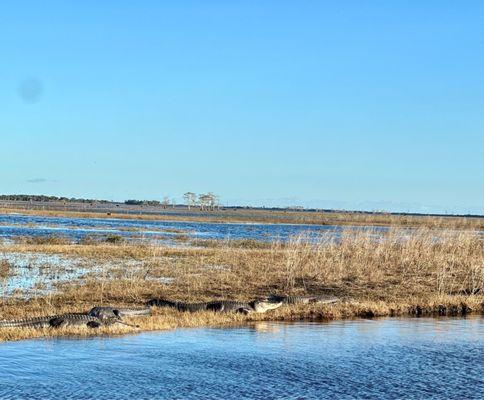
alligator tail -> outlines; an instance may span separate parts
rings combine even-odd
[[[49,320],[44,317],[37,317],[35,318],[22,319],[12,320],[4,320],[0,321],[0,328],[9,328],[20,327],[31,328],[44,327],[49,326]]]

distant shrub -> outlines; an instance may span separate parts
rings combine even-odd
[[[92,235],[88,234],[79,239],[78,244],[83,245],[92,245],[99,244],[101,240],[100,236],[98,235]]]
[[[123,202],[127,205],[140,205],[157,206],[161,205],[161,202],[157,200],[142,200],[130,199]]]
[[[124,240],[123,236],[114,234],[108,234],[104,241],[107,243],[114,244],[118,244],[125,241]]]
[[[157,206],[161,205],[161,202],[157,200],[147,200],[143,202],[145,204],[151,206]]]
[[[144,202],[140,200],[130,199],[123,202],[127,205],[142,205],[143,203]]]

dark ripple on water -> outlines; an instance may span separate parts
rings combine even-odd
[[[35,340],[0,344],[0,398],[74,398],[149,399],[156,398],[179,399],[334,399],[359,399],[484,398],[483,340],[484,324],[481,318],[466,319],[386,319],[370,321],[345,321],[322,324],[294,324],[260,323],[253,326],[234,329],[188,329],[116,338],[98,338],[83,340]]]

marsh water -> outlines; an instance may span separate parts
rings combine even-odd
[[[202,240],[245,240],[270,241],[274,240],[287,241],[291,236],[304,233],[309,238],[325,233],[331,238],[337,238],[344,228],[333,226],[275,224],[219,223],[122,219],[96,218],[47,217],[16,214],[0,214],[0,241],[9,242],[18,238],[23,239],[30,237],[60,237],[75,241],[86,239],[101,241],[113,238],[172,246],[198,246]],[[81,280],[92,268],[88,267],[94,264],[101,270],[104,266],[85,258],[39,253],[16,253],[0,251],[0,261],[6,260],[11,268],[8,278],[0,280],[0,295],[5,296],[16,295],[27,297],[54,291],[55,286],[64,282]],[[361,227],[357,229],[369,229],[369,227]]]
[[[143,333],[137,335],[109,338],[32,340],[0,344],[0,399],[24,398],[35,399],[65,398],[156,399],[370,399],[479,399],[484,397],[484,321],[480,316],[466,319],[388,319],[337,321],[326,323],[258,323],[252,326],[224,329],[205,328]]]
[[[86,239],[102,241],[112,238],[173,246],[195,246],[204,240],[248,240],[267,241],[276,240],[287,241],[291,236],[303,233],[309,237],[314,237],[326,232],[330,238],[335,238],[342,233],[342,227],[311,225],[265,224],[189,222],[177,221],[160,221],[127,219],[48,217],[17,214],[0,214],[0,241],[8,242],[18,238],[35,237],[60,237],[75,241]],[[85,267],[95,264],[100,271],[104,267],[88,259],[38,253],[33,254],[4,252],[0,251],[0,261],[6,260],[11,268],[9,277],[0,281],[0,295],[9,296],[14,293],[24,297],[33,296],[54,290],[55,286],[64,282],[81,280],[93,268]]]
[[[62,236],[70,239],[79,240],[87,236],[92,237],[101,237],[109,235],[118,235],[128,239],[161,241],[167,244],[185,243],[190,240],[199,239],[230,239],[234,240],[249,239],[263,241],[279,240],[284,241],[288,240],[291,236],[303,233],[310,235],[316,235],[322,233],[330,233],[337,236],[344,229],[340,226],[291,224],[216,223],[200,222],[166,221],[136,220],[126,219],[80,218],[31,216],[16,214],[0,215],[0,238],[9,239],[22,236],[46,236],[51,235]],[[373,228],[381,230],[385,228]]]

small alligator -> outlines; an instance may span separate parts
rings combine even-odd
[[[115,320],[111,321],[110,320],[102,321],[99,318],[85,314],[77,313],[72,313],[68,314],[65,314],[49,316],[28,318],[27,319],[9,320],[4,320],[0,321],[0,328],[12,328],[16,327],[29,328],[47,328],[51,327],[56,328],[70,326],[84,326],[92,328],[96,328],[103,324],[116,322]]]
[[[197,312],[197,311],[230,312],[235,312],[247,314],[252,312],[263,313],[277,308],[281,306],[283,302],[266,299],[259,299],[248,302],[242,302],[226,300],[195,303],[190,303],[166,300],[164,299],[152,299],[147,302],[148,307],[156,306],[157,307],[169,307],[174,308],[180,311]]]
[[[324,304],[331,304],[340,301],[340,299],[336,297],[332,296],[322,295],[300,296],[293,296],[279,295],[272,294],[268,298],[274,301],[279,301],[285,304],[307,304],[311,303]]]

